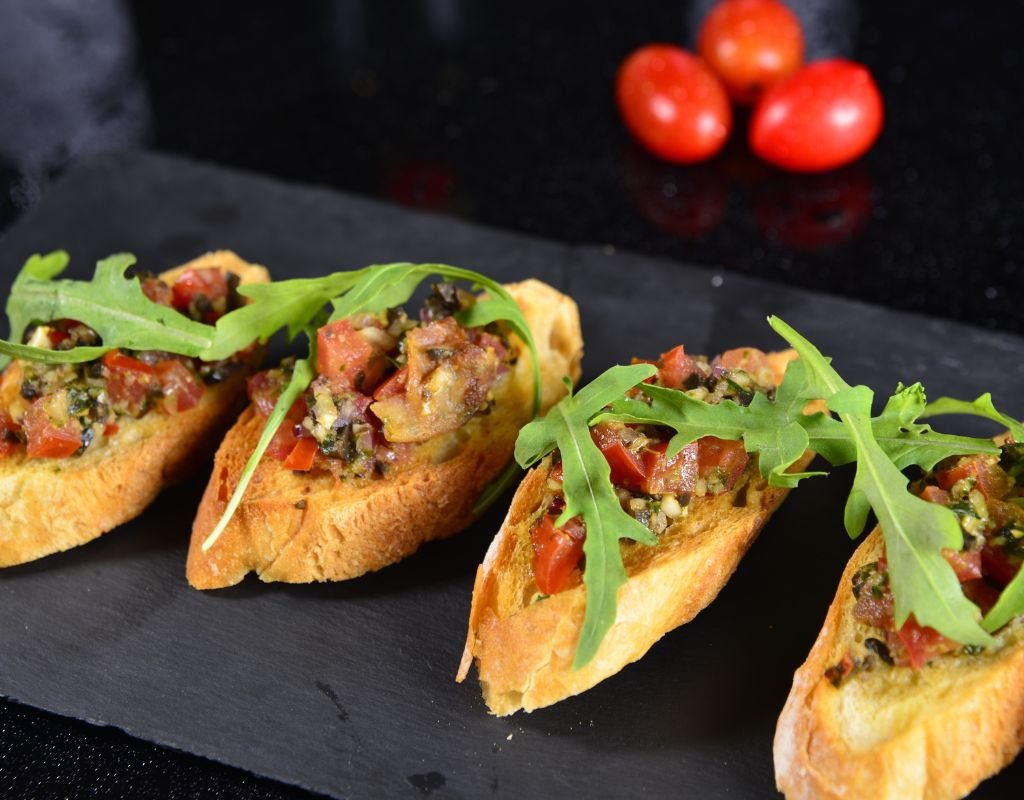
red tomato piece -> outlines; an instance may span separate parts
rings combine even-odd
[[[171,412],[182,412],[196,407],[202,398],[204,391],[204,386],[196,377],[181,361],[174,359],[158,362],[155,368],[162,391],[165,397],[165,405]]]
[[[312,468],[315,456],[318,450],[318,444],[316,440],[312,438],[299,438],[290,453],[283,461],[283,465],[286,469],[298,471],[307,471]]]
[[[727,95],[720,82],[702,60],[680,48],[671,45],[653,44],[641,48],[632,53],[620,67],[616,85],[617,103],[625,123],[632,135],[654,154],[666,160],[681,163],[694,163],[714,156],[725,145],[732,123],[732,114]]]
[[[157,276],[148,276],[141,279],[141,288],[146,297],[152,301],[161,305],[170,307],[174,305],[174,292],[170,286]]]
[[[684,384],[696,371],[696,362],[686,354],[684,347],[680,345],[673,348],[669,351],[661,354],[659,361],[658,381],[663,386],[676,389],[681,388]]]
[[[296,426],[294,422],[286,418],[279,426],[267,448],[267,453],[276,460],[283,461],[290,455],[298,440],[294,432]]]
[[[953,468],[936,473],[936,478],[940,487],[948,491],[957,483],[965,478],[974,478],[976,487],[989,500],[1001,499],[1009,490],[1010,486],[1006,474],[991,461],[983,456],[963,457]]]
[[[17,433],[23,428],[16,422],[4,411],[0,411],[0,427],[12,433]]]
[[[405,393],[408,376],[408,366],[405,366],[395,372],[380,384],[373,393],[373,400],[380,400],[400,394]]]
[[[224,313],[229,290],[225,274],[216,267],[189,269],[182,273],[175,281],[172,288],[173,296],[173,308],[186,313],[193,307],[202,310],[198,305],[200,297],[204,298],[208,305],[203,316],[205,322],[213,323]]]
[[[591,436],[602,452],[609,465],[611,481],[614,485],[637,489],[642,485],[647,476],[643,461],[639,455],[627,447],[613,427],[601,424],[591,429]]]
[[[356,390],[367,395],[376,387],[390,364],[387,356],[356,330],[348,320],[340,320],[321,327],[317,335],[318,372],[327,377],[333,390],[341,392]]]
[[[531,530],[531,540],[534,553],[533,558],[534,577],[541,592],[547,595],[553,595],[579,584],[581,577],[578,566],[583,554],[583,547],[586,533],[584,528],[577,518],[573,518],[562,528],[555,527],[555,517],[546,514]]]
[[[644,469],[646,476],[640,488],[644,493],[653,495],[669,493],[678,495],[692,492],[698,475],[698,455],[699,447],[697,443],[689,443],[681,451],[670,458],[666,458],[667,442],[662,442],[651,446],[643,452]]]
[[[950,649],[951,641],[930,627],[920,626],[912,614],[900,629],[895,633],[906,650],[906,656],[910,666],[915,670],[920,669],[936,656]]]
[[[980,550],[969,552],[958,551],[945,547],[942,551],[942,555],[954,570],[958,579],[962,583],[982,577],[982,554]]]
[[[71,456],[82,447],[81,437],[82,430],[79,422],[72,418],[60,427],[56,427],[51,420],[44,406],[44,400],[38,400],[28,407],[22,420],[22,426],[27,439],[27,455],[31,457],[54,458]]]
[[[714,359],[713,363],[729,369],[737,369],[755,375],[762,369],[768,365],[766,354],[757,348],[744,347],[725,351]]]
[[[111,350],[105,354],[102,361],[106,369],[107,390],[112,404],[134,415],[138,414],[144,409],[148,396],[160,388],[159,380],[155,368],[139,360],[124,354],[117,350]]]
[[[869,149],[880,133],[883,119],[883,104],[878,88],[866,66],[842,59],[832,59],[812,63],[766,90],[756,106],[750,127],[749,138],[751,148],[762,159],[780,168],[798,172],[818,172],[833,169],[855,160]]]
[[[803,62],[804,40],[799,20],[785,4],[776,0],[722,0],[707,14],[698,35],[698,51],[723,82],[733,99],[741,103],[752,103],[763,89],[794,73]]]
[[[117,433],[119,429],[119,425],[115,423],[106,423],[104,427],[104,435],[109,437]]]
[[[937,486],[932,485],[928,485],[921,492],[920,497],[928,502],[935,503],[947,507],[951,505],[951,498],[949,492]]]
[[[698,440],[697,462],[700,475],[708,479],[715,477],[721,480],[723,492],[729,491],[737,481],[749,461],[749,457],[741,440],[725,440],[709,436]],[[711,474],[717,471],[717,475]]]

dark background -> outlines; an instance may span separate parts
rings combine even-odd
[[[880,141],[864,159],[837,172],[814,176],[785,175],[755,161],[744,147],[744,117],[739,115],[728,150],[706,165],[683,168],[660,163],[633,146],[618,120],[611,93],[616,66],[633,47],[652,41],[691,43],[707,3],[487,4],[465,0],[277,4],[59,2],[0,0],[0,232],[41,201],[67,166],[98,153],[146,146],[566,241],[593,242],[632,249],[1016,333],[1024,331],[1017,303],[1022,283],[1018,252],[1024,225],[1024,114],[1019,100],[1021,3],[983,4],[792,2],[806,26],[809,58],[843,54],[870,66],[886,101],[886,122]],[[94,795],[250,797],[308,796],[230,769],[7,702],[0,704],[0,785],[36,797],[88,786]]]

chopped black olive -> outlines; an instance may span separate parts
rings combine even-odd
[[[894,661],[892,657],[889,649],[884,642],[876,638],[870,637],[864,641],[865,646],[880,658],[884,662],[889,665],[893,665]]]
[[[95,431],[93,427],[89,426],[84,429],[81,435],[81,447],[78,452],[79,454],[89,447],[95,438]]]
[[[1008,475],[1019,482],[1024,475],[1024,443],[1013,443],[1002,446],[999,465]]]
[[[33,383],[27,380],[22,383],[20,392],[22,397],[25,399],[33,399],[39,395],[39,388]]]

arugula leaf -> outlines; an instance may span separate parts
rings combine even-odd
[[[579,669],[591,661],[616,617],[618,589],[627,579],[618,542],[621,537],[648,544],[657,541],[647,528],[623,510],[612,486],[608,462],[590,436],[589,420],[626,391],[655,373],[655,366],[648,364],[612,367],[575,395],[570,392],[543,417],[528,424],[521,431],[516,444],[516,460],[525,469],[558,447],[562,460],[565,509],[555,524],[562,525],[575,516],[582,516],[587,532],[584,548],[586,563],[583,579],[586,590],[586,609],[572,668]]]
[[[962,532],[953,512],[939,505],[927,502],[906,492],[907,480],[875,439],[871,423],[872,391],[865,386],[849,386],[815,347],[779,318],[769,317],[771,327],[796,349],[807,366],[808,375],[817,395],[826,401],[828,408],[839,415],[856,448],[857,468],[845,516],[848,532],[853,537],[863,530],[869,507],[876,512],[884,536],[895,604],[895,625],[900,628],[912,612],[920,625],[929,626],[962,644],[991,645],[995,640],[976,622],[979,609],[964,596],[954,572],[941,553],[942,548],[960,549],[963,543]]]
[[[989,611],[982,622],[982,627],[989,632],[994,632],[1018,615],[1024,613],[1024,569],[1020,569],[1014,577],[1001,593],[996,603]]]
[[[1009,430],[1015,441],[1024,443],[1024,425],[1011,417],[998,411],[994,406],[990,393],[984,393],[973,401],[965,401],[947,397],[942,397],[927,405],[920,416],[925,417],[960,414],[983,417],[995,421]]]
[[[195,322],[173,309],[148,300],[138,279],[125,277],[125,272],[135,261],[135,257],[127,253],[116,254],[98,262],[92,281],[54,280],[66,267],[69,257],[61,250],[44,256],[34,255],[25,264],[15,280],[6,307],[11,329],[9,341],[0,343],[0,354],[47,363],[73,363],[91,359],[116,346],[137,350],[162,350],[188,356],[199,356],[213,341],[214,328]],[[75,348],[64,351],[52,351],[18,344],[28,326],[36,321],[46,322],[59,319],[73,319],[83,322],[99,334],[105,345],[101,348]]]
[[[315,373],[312,363],[316,362],[314,338],[312,338],[309,358],[296,361],[291,378],[279,397],[266,421],[263,431],[255,449],[247,461],[234,491],[218,523],[202,544],[202,551],[207,552],[222,534],[238,506],[260,461],[291,406],[306,389],[313,380]]]

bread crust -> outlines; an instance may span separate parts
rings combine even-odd
[[[245,385],[246,372],[236,373],[220,384],[207,387],[197,407],[171,416],[152,412],[139,419],[119,421],[119,430],[98,447],[88,449],[83,455],[58,459],[28,458],[23,452],[0,460],[0,567],[13,566],[83,544],[139,515],[165,487],[177,481],[205,461],[220,433],[230,423]],[[231,251],[219,251],[206,254],[186,264],[161,274],[169,281],[188,268],[215,267],[238,274],[242,283],[269,282],[269,275],[264,267],[247,263]]]
[[[187,579],[197,589],[213,589],[237,584],[252,570],[264,581],[305,582],[349,579],[394,563],[416,551],[422,543],[452,535],[471,523],[474,501],[510,459],[519,428],[529,419],[532,406],[532,361],[528,350],[514,337],[518,358],[510,374],[495,389],[495,405],[489,414],[475,417],[459,430],[418,446],[414,462],[379,479],[339,481],[327,472],[293,473],[269,456],[263,458],[242,501],[218,541],[205,553],[201,546],[218,521],[262,430],[263,420],[250,406],[225,438],[215,458],[214,471],[195,518],[187,566]],[[507,287],[523,310],[538,348],[544,410],[564,395],[563,375],[579,380],[582,340],[576,302],[540,281],[529,280]]]
[[[477,571],[465,648],[456,680],[463,680],[475,659],[485,701],[493,714],[506,715],[521,709],[531,711],[586,690],[643,656],[665,633],[691,620],[717,596],[769,517],[786,496],[788,489],[767,486],[752,460],[740,484],[722,495],[692,499],[685,514],[662,534],[655,548],[624,541],[622,545],[628,580],[619,590],[617,617],[592,661],[577,671],[571,667],[586,608],[586,589],[582,585],[532,603],[536,590],[531,568],[529,524],[543,496],[551,463],[549,456],[529,473],[517,491],[507,517]],[[793,352],[768,354],[778,383]],[[802,471],[814,456],[808,451],[793,468]]]
[[[853,620],[852,578],[856,571],[884,553],[881,531],[876,528],[853,554],[843,574],[822,629],[804,664],[798,669],[776,729],[774,753],[777,786],[789,799],[830,798],[885,800],[959,798],[1011,762],[1024,744],[1024,623],[1018,618],[999,633],[1000,646],[978,655],[949,654],[941,656],[919,671],[880,664],[868,672],[856,671],[837,688],[823,676],[826,669],[839,662],[856,641],[872,631]]]

